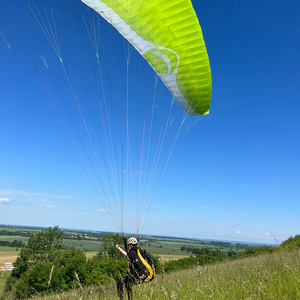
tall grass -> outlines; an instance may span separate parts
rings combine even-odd
[[[215,299],[220,300],[224,299],[229,300],[239,299],[256,300],[260,299],[265,300],[287,300],[300,299],[300,250],[287,250],[257,257],[248,258],[191,269],[157,276],[151,283],[133,287],[134,299],[149,299],[153,300],[168,299]],[[74,290],[60,294],[42,297],[36,297],[35,300],[63,300],[108,299],[106,300],[118,299],[115,285],[107,285],[88,288],[81,290]],[[2,299],[8,300],[13,298],[8,295]]]

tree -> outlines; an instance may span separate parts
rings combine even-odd
[[[63,249],[64,247],[62,243],[63,239],[63,232],[56,225],[53,229],[50,227],[37,233],[29,238],[28,243],[26,248],[29,253],[31,261],[38,261],[42,262],[53,261],[59,251]]]
[[[109,233],[103,235],[101,243],[103,251],[108,257],[112,258],[119,257],[121,256],[120,252],[116,250],[115,246],[118,244],[122,244],[123,242],[123,238],[118,234],[109,234]]]
[[[25,245],[22,241],[16,240],[15,240],[11,243],[11,247],[16,247],[14,248],[19,247],[20,247],[20,248],[25,246]]]
[[[59,253],[64,247],[62,243],[63,239],[62,236],[63,232],[58,229],[58,225],[53,228],[49,227],[49,228],[41,231],[33,235],[29,238],[28,243],[21,251],[15,262],[13,264],[14,268],[11,274],[6,283],[6,290],[11,290],[16,280],[20,279],[20,277],[35,266],[39,262],[43,263],[50,262],[54,262],[59,257]]]

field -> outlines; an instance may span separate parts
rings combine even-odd
[[[0,251],[11,251],[15,250],[13,247],[1,246],[0,247]]]
[[[13,263],[15,260],[20,251],[16,251],[0,250],[0,266],[1,266],[5,263]]]
[[[220,242],[216,245],[214,242],[188,239],[167,237],[149,236],[144,236],[139,239],[146,241],[140,243],[140,247],[145,249],[152,254],[159,255],[170,258],[175,256],[182,257],[190,256],[193,251],[181,250],[181,246],[185,246],[194,249],[206,247],[214,249],[223,249],[224,251],[228,251],[232,250],[236,252],[239,252],[245,249],[248,245],[233,245],[230,243],[224,243]],[[99,232],[95,232],[70,230],[64,230],[64,239],[63,243],[66,245],[73,246],[78,249],[86,248],[91,252],[98,252],[101,248],[101,243],[99,239],[101,238],[103,233]],[[19,227],[17,226],[11,227],[0,225],[0,233],[3,231],[2,235],[0,234],[0,241],[5,241],[12,242],[15,240],[20,240],[26,244],[30,235],[42,229],[39,227]],[[99,238],[98,240],[94,240],[83,238],[87,236]],[[74,238],[72,239],[68,239],[69,236],[82,237],[81,239]],[[7,235],[8,232],[15,233],[15,235]]]
[[[288,300],[300,300],[300,250],[286,251],[288,250],[273,254],[239,260],[182,271],[181,272],[159,275],[150,283],[133,287],[134,299],[149,299],[153,300],[178,299],[199,299],[207,300],[211,299],[224,300],[222,299],[238,300],[242,299],[249,300],[269,300],[273,299]],[[86,300],[90,299],[97,300],[118,300],[115,284],[87,288],[80,290],[78,289],[63,293],[51,296],[35,297],[34,300]],[[8,295],[4,300],[10,299]]]
[[[186,256],[186,252],[179,249],[165,248],[166,247],[161,248],[157,247],[147,246],[141,245],[143,246],[138,246],[143,249],[144,249],[148,252],[155,255],[168,255],[172,256],[177,255],[181,256],[184,255]]]
[[[156,237],[142,237],[141,240],[147,240],[147,242],[141,242],[142,248],[148,246],[160,248],[160,247],[172,250],[179,250],[181,255],[187,254],[192,252],[191,251],[187,252],[186,250],[181,250],[181,247],[184,246],[191,248],[200,248],[207,247],[213,249],[222,249],[226,251],[232,251],[239,252],[244,250],[250,245],[240,244],[234,245],[229,242],[226,243],[222,242],[218,242],[206,241],[197,240],[180,238]]]
[[[1,225],[0,226],[0,230],[4,230],[13,232],[15,231],[17,231],[21,230],[19,231],[32,232],[36,232],[37,230],[36,228],[22,227],[14,226],[16,227],[8,227]]]
[[[81,240],[72,240],[64,239],[63,242],[63,244],[70,246],[73,246],[78,249],[82,250],[83,248],[87,248],[92,252],[99,252],[101,247],[100,241]]]
[[[4,235],[0,235],[0,240],[3,241],[13,242],[15,240],[19,240],[25,243],[27,243],[28,239],[28,237],[18,236],[12,236]]]

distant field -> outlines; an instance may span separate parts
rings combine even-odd
[[[167,248],[173,250],[171,249],[177,250],[175,249],[180,250],[180,249],[182,245],[183,247],[184,243],[179,243],[177,244],[176,242],[172,243],[171,242],[161,241],[162,242],[153,243],[155,242],[150,243],[151,247],[158,247],[162,246],[163,248]],[[141,247],[147,247],[143,245],[142,245]],[[145,243],[145,245],[148,245],[148,243]]]
[[[208,242],[203,242],[193,241],[181,239],[167,239],[169,238],[164,239],[162,238],[161,240],[157,238],[155,242],[150,242],[151,247],[158,247],[162,246],[163,248],[167,248],[177,250],[175,249],[180,250],[182,246],[186,246],[198,248],[208,247],[209,248],[220,248],[216,246],[211,244]],[[146,241],[145,245],[148,245],[150,243],[147,242]]]
[[[0,246],[0,251],[13,251],[16,249],[13,247]]]
[[[242,251],[242,249],[236,249],[236,247],[225,244],[223,245],[221,244],[217,246],[212,244],[208,241],[191,240],[189,239],[179,238],[157,237],[148,236],[144,237],[141,237],[141,239],[150,240],[149,242],[145,242],[145,245],[138,244],[140,247],[145,249],[152,254],[172,257],[174,255],[187,257],[192,253],[185,250],[181,250],[181,246],[186,246],[196,248],[200,248],[207,247],[211,249],[219,248],[223,248],[227,250],[227,251],[232,250],[238,252]],[[86,247],[91,252],[99,252],[101,249],[101,243],[100,241],[85,239],[77,240],[79,239],[64,239],[63,242],[64,245],[74,246],[76,248],[81,250]],[[42,229],[42,228],[29,229],[21,227],[1,227],[0,225],[0,230],[6,230],[12,232],[20,231],[24,232],[33,233],[38,231]],[[5,241],[13,242],[15,240],[20,240],[25,243],[29,242],[28,241],[28,237],[18,236],[12,236],[4,235],[0,236],[0,240]],[[0,250],[11,250],[14,249],[9,247],[4,248],[0,247]],[[80,231],[73,230],[75,231],[72,233],[80,233]]]
[[[15,251],[15,250],[10,248],[10,250],[6,250],[2,251],[0,249],[0,260],[1,258],[2,257],[11,256],[15,256],[19,254],[21,252],[19,251]]]
[[[225,246],[218,246],[211,244],[207,242],[200,243],[196,241],[178,240],[163,239],[160,241],[154,242],[150,242],[151,247],[158,247],[162,246],[164,248],[172,250],[180,250],[182,246],[187,246],[197,248],[202,248],[206,247],[212,249],[216,249],[222,248],[228,250],[232,250],[238,252],[245,250],[243,249],[237,249],[235,248],[237,247],[224,245]],[[181,254],[187,253],[189,253],[183,250],[182,249]],[[143,245],[142,245],[141,247],[148,247]],[[146,245],[150,244],[146,242],[145,245]]]
[[[162,238],[157,237],[153,237],[150,239],[153,239],[157,241],[158,242],[160,242],[172,244],[185,245],[189,244],[190,245],[195,244],[199,244],[199,243],[203,244],[207,243],[205,242],[194,240],[192,240],[180,238],[170,238],[160,237]],[[147,240],[146,236],[145,238],[142,238]]]
[[[88,248],[90,251],[94,252],[98,252],[100,249],[100,243],[99,241],[81,240],[70,240],[64,239],[63,242],[63,244],[71,246],[73,246],[78,249],[82,249],[84,247]],[[0,235],[0,240],[3,241],[7,241],[12,242],[15,240],[20,240],[25,243],[29,242],[28,241],[28,237],[16,236],[14,236]],[[11,250],[13,249],[10,247],[0,247],[0,250],[8,249]]]
[[[163,255],[158,255],[160,256],[160,260],[164,261],[175,260],[176,260],[180,259],[185,258],[192,256],[188,254],[186,255],[177,255],[161,254]]]
[[[185,245],[201,248],[203,247],[216,248],[215,246],[207,244],[201,244],[194,242],[187,243],[183,240],[176,241],[172,240],[162,240],[157,243],[150,243],[151,246],[148,246],[149,243],[145,243],[145,245],[140,245],[140,247],[145,249],[149,252],[153,254],[160,255],[183,255],[188,256],[186,255],[190,255],[185,251],[180,250],[181,246]],[[101,241],[85,240],[86,239],[78,240],[64,239],[63,242],[64,245],[73,246],[78,249],[82,250],[84,247],[89,249],[90,252],[99,252],[101,248]],[[17,236],[0,236],[0,240],[5,241],[9,241],[11,242],[15,240],[20,240],[23,242],[27,243],[28,239],[27,237]],[[13,249],[9,247],[5,247],[8,251]],[[0,249],[4,250],[5,249],[1,247]]]
[[[211,245],[207,244],[189,243],[188,244],[184,242],[176,242],[166,241],[162,241],[158,243],[150,243],[150,245],[152,246],[147,246],[149,243],[145,243],[145,247],[144,245],[140,245],[141,248],[145,248],[145,249],[149,247],[152,248],[161,249],[163,248],[159,248],[160,246],[168,250],[168,252],[175,250],[178,253],[176,254],[182,254],[186,253],[186,251],[180,250],[182,246],[188,246],[198,248],[208,247],[209,248],[216,248],[216,246]],[[178,252],[179,250],[181,252],[179,253]]]
[[[17,256],[18,255],[20,251],[10,251],[4,250],[6,251],[0,251],[0,266],[1,266],[5,263],[12,263],[16,260]]]
[[[159,255],[172,255],[170,256],[177,255],[186,255],[184,251],[176,249],[165,248],[161,248],[157,247],[147,246],[141,245],[140,248],[144,249],[148,252],[152,254]]]
[[[4,227],[0,226],[0,230],[13,231],[20,231],[31,232],[35,232],[38,230],[36,229],[30,229],[19,227]]]
[[[78,249],[82,249],[81,250],[85,247],[89,249],[91,253],[92,252],[99,252],[100,250],[100,241],[81,240],[70,240],[64,239],[63,242],[64,245],[73,246]]]

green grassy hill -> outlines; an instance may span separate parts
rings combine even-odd
[[[157,275],[155,279],[150,283],[133,287],[134,295],[134,299],[149,299],[153,300],[168,299],[215,299],[220,300],[225,299],[266,300],[276,299],[285,300],[300,299],[300,249],[295,250],[284,250],[279,252],[217,264],[161,275]],[[118,299],[116,291],[115,285],[103,285],[80,290],[78,289],[52,296],[36,297],[35,300],[64,300],[105,299],[109,300]],[[0,300],[6,300],[11,299],[8,295]]]

